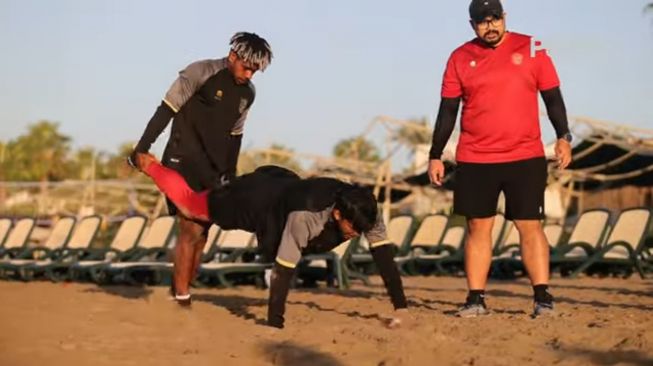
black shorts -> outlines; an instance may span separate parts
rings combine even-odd
[[[503,163],[458,163],[455,175],[454,202],[454,213],[471,218],[479,218],[490,217],[496,215],[499,194],[503,191],[505,198],[505,215],[508,220],[531,220],[544,218],[544,195],[547,179],[547,165],[544,156],[532,159]]]

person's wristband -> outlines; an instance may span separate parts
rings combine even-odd
[[[139,169],[139,168],[136,157],[137,151],[135,150],[126,158],[127,162],[131,167],[135,169]]]

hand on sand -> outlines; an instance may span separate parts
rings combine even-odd
[[[406,325],[406,324],[410,319],[410,314],[407,308],[395,310],[390,319],[387,321],[386,326],[390,329],[396,329]]]
[[[154,163],[159,161],[152,154],[148,153],[137,153],[136,155],[136,159],[137,165],[140,171],[146,174],[147,174],[147,170],[150,164]]]

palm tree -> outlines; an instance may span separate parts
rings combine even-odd
[[[333,150],[333,156],[340,158],[345,158],[368,162],[376,162],[380,161],[380,156],[379,149],[370,141],[360,136],[339,141],[335,146]]]

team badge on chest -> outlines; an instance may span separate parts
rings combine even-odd
[[[523,55],[519,53],[513,53],[512,56],[512,63],[515,65],[521,65],[523,62]]]

